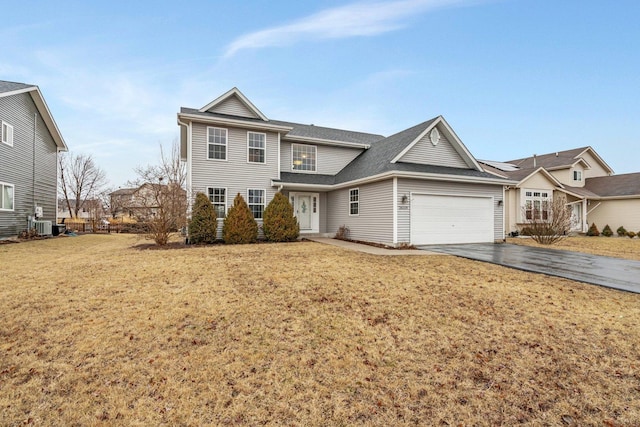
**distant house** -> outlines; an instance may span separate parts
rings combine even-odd
[[[237,89],[233,88],[201,108],[181,108],[177,116],[181,132],[181,155],[187,166],[187,189],[207,194],[218,213],[220,231],[222,222],[237,193],[242,194],[258,223],[262,222],[264,209],[279,190],[291,201],[303,235],[333,235],[346,226],[352,239],[381,243],[386,245],[491,242],[505,238],[502,207],[504,186],[516,184],[510,179],[485,172],[445,119],[439,116],[389,136],[269,119]]]
[[[59,151],[67,151],[67,146],[43,97],[38,86],[5,81],[0,82],[0,238],[11,237],[32,226],[31,222],[38,213],[39,219],[55,223],[57,211],[57,175],[58,155]]]
[[[126,219],[145,220],[156,215],[160,204],[164,189],[168,188],[168,184],[160,184],[144,183],[138,187],[126,188],[121,188],[109,194],[110,198],[111,216],[115,219]],[[181,189],[182,201],[186,200],[186,191]]]
[[[507,232],[519,231],[535,215],[545,215],[541,207],[559,194],[566,196],[567,206],[572,211],[572,230],[578,232],[586,232],[591,223],[595,223],[601,231],[608,223],[614,230],[621,226],[635,232],[640,231],[640,173],[615,175],[613,170],[592,147],[582,147],[503,162],[480,160],[485,170],[503,178],[514,180],[517,184],[508,188],[505,194],[505,224]]]
[[[103,204],[100,199],[88,199],[83,202],[80,202],[80,208],[78,211],[77,218],[81,220],[96,219],[100,219],[106,216],[105,213]],[[69,208],[65,199],[59,199],[58,204],[57,219],[58,223],[63,222],[68,219],[73,217],[71,213],[70,214]],[[77,203],[76,199],[70,199],[69,203],[74,211]]]

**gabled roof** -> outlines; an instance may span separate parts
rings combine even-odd
[[[590,146],[586,146],[563,151],[561,151],[512,160],[505,162],[506,163],[514,165],[523,169],[538,167],[543,167],[548,170],[558,169],[571,167],[582,161],[588,169],[592,167],[582,157],[585,152],[590,152],[591,155],[598,160],[601,164],[610,174],[614,172],[603,159]]]
[[[244,96],[240,90],[235,87],[230,90],[203,107],[198,111],[205,112],[212,109],[216,106],[221,104],[225,101],[232,97],[236,97],[242,104],[252,112],[259,118],[264,121],[268,121],[268,119],[249,99]]]
[[[640,196],[640,173],[630,173],[625,174],[588,178],[585,181],[585,188],[601,197],[613,197],[636,196]]]
[[[6,97],[16,95],[23,93],[29,93],[54,141],[60,151],[67,151],[68,148],[46,103],[38,87],[39,86],[21,83],[4,81],[0,80],[0,97]]]
[[[138,186],[134,188],[122,188],[114,191],[110,193],[109,192],[110,196],[129,195],[133,194],[138,190]]]

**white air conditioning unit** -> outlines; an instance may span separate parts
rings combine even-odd
[[[52,235],[52,221],[33,221],[33,225],[38,233],[38,235],[44,236],[48,235]]]

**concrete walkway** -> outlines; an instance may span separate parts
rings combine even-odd
[[[419,247],[421,249],[454,255],[469,259],[487,262],[531,272],[545,274],[597,285],[636,293],[640,293],[640,261],[636,261],[569,251],[525,246],[510,244],[500,244],[481,244],[447,245],[435,246],[429,245]]]
[[[442,255],[426,250],[409,249],[405,250],[401,249],[390,249],[341,240],[331,238],[319,237],[309,237],[304,239],[319,243],[332,245],[346,249],[371,254],[376,255],[397,256],[401,255],[405,256],[407,255],[411,256],[428,255]]]

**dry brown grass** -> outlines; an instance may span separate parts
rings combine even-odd
[[[622,258],[640,261],[640,238],[631,239],[627,237],[606,237],[602,236],[596,237],[574,236],[576,237],[568,237],[552,245],[541,245],[529,238],[510,238],[506,240],[510,243],[547,248],[552,249],[558,249]]]
[[[357,253],[311,242],[153,250],[132,249],[136,237],[124,235],[89,235],[0,246],[3,269],[0,280],[0,425],[78,425],[428,425],[638,425],[640,413],[640,296],[446,256],[383,257]]]

